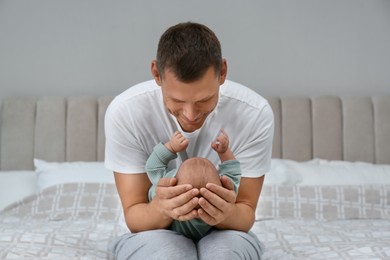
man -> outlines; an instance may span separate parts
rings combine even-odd
[[[269,171],[273,133],[273,113],[265,99],[242,85],[226,80],[227,70],[227,62],[222,57],[220,44],[214,33],[204,25],[193,23],[182,23],[171,27],[161,36],[158,47],[156,60],[152,61],[151,70],[154,80],[141,83],[130,88],[115,98],[108,108],[105,119],[106,145],[105,166],[114,171],[116,184],[123,208],[126,225],[130,231],[119,238],[112,249],[118,259],[260,259],[262,252],[261,242],[249,231],[255,221],[255,211],[265,174]],[[156,196],[149,202],[148,191],[151,185],[144,169],[146,161],[156,143],[168,140],[173,132],[180,131],[189,142],[186,152],[181,154],[176,161],[171,161],[170,169],[177,167],[187,158],[196,157],[206,157],[217,166],[220,159],[210,146],[222,127],[231,137],[231,148],[241,166],[242,176],[237,196],[234,191],[233,185],[226,176],[221,178],[222,186],[209,183],[205,188],[197,189],[188,184],[176,185],[176,178],[161,179],[156,190]],[[198,218],[215,228],[197,243],[169,229],[172,222],[189,220]]]

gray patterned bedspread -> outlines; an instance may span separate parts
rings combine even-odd
[[[252,230],[266,246],[265,259],[390,259],[390,185],[373,185],[371,186],[272,186],[264,187],[261,195],[256,213],[256,222]]]
[[[109,249],[109,243],[119,234],[118,218],[121,213],[118,195],[114,184],[81,184],[65,184],[51,187],[36,195],[30,196],[19,202],[6,208],[0,215],[0,259],[13,259],[17,258],[40,259],[113,259]]]
[[[270,186],[264,187],[256,214],[256,222],[252,230],[264,244],[266,248],[264,259],[390,259],[390,186],[378,185],[376,186],[295,187],[281,186]],[[121,213],[120,204],[114,184],[87,184],[79,183],[54,186],[7,207],[0,215],[0,259],[113,259],[109,249],[110,244],[123,230],[118,223]]]

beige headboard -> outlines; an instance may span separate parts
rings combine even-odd
[[[319,158],[334,160],[361,161],[390,164],[390,96],[382,97],[349,97],[320,96],[316,97],[267,97],[275,113],[275,133],[273,149],[273,157],[301,161]],[[101,161],[104,157],[104,139],[103,120],[106,109],[113,97],[81,97],[74,97],[10,98],[3,100],[1,114],[0,170],[33,170],[33,158],[38,158],[50,161]]]

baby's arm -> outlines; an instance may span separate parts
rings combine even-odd
[[[160,179],[164,177],[166,177],[167,173],[168,164],[170,160],[177,158],[177,155],[172,153],[161,143],[159,143],[154,147],[152,152],[146,162],[145,169],[148,176],[153,185],[157,185]]]
[[[155,146],[153,150],[146,163],[145,168],[148,175],[151,181],[156,186],[161,177],[167,177],[167,170],[169,161],[177,157],[176,153],[181,151],[185,149],[188,145],[188,140],[182,136],[180,132],[176,131],[172,136],[170,140],[164,144],[160,143]]]
[[[182,151],[186,149],[188,146],[188,140],[178,131],[176,131],[172,136],[170,140],[164,144],[167,149],[171,152],[173,153],[177,153]]]
[[[235,157],[229,146],[229,140],[228,136],[224,130],[222,128],[221,131],[219,135],[217,136],[216,141],[213,141],[211,145],[211,146],[218,154],[221,161],[222,162],[235,159]]]

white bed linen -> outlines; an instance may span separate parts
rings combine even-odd
[[[114,177],[113,172],[105,168],[103,162],[85,162],[81,161],[71,162],[49,162],[39,159],[35,158],[34,161],[35,170],[37,177],[36,179],[38,192],[44,189],[58,184],[69,183],[114,183]]]
[[[267,248],[263,259],[390,259],[390,185],[385,183],[364,185],[364,178],[354,178],[355,169],[348,173],[353,180],[354,185],[337,185],[337,179],[330,185],[324,185],[320,180],[310,181],[310,185],[303,185],[308,169],[312,169],[313,175],[320,174],[314,170],[321,164],[341,164],[337,162],[314,161],[299,163],[283,160],[273,160],[273,168],[274,178],[265,183],[256,213],[256,221],[252,229]],[[90,183],[95,175],[79,176],[78,183],[57,184],[58,180],[70,180],[57,175],[73,173],[84,174],[78,164],[67,164],[65,168],[61,164],[44,164],[45,174],[38,175],[48,183],[48,187],[8,206],[0,215],[0,258],[9,259],[13,258],[46,259],[75,258],[80,259],[112,259],[108,245],[120,234],[125,232],[119,223],[121,208],[115,185],[111,183]],[[31,172],[0,172],[7,182],[0,181],[3,189],[14,197],[33,192],[31,183],[38,181]],[[286,176],[286,166],[295,164],[295,177]],[[106,176],[107,171],[99,167],[90,167],[97,176]],[[348,166],[350,170],[358,164],[345,164],[341,163],[343,167]],[[29,176],[22,182],[18,182],[18,177]],[[89,163],[83,163],[82,167],[88,167]],[[81,181],[86,177],[88,184]],[[307,164],[316,164],[314,168]],[[275,171],[276,167],[284,171]],[[322,177],[327,177],[322,170]]]
[[[385,259],[390,259],[390,223],[389,219],[356,219],[325,221],[312,220],[284,219],[270,219],[256,222],[252,230],[265,245],[266,249],[262,259],[266,260],[295,259],[366,259],[376,260]]]
[[[0,210],[12,203],[24,198],[25,197],[34,193],[37,191],[36,184],[36,175],[34,171],[0,171]]]
[[[252,229],[266,247],[264,259],[385,259],[390,257],[390,221],[389,215],[390,207],[390,186],[384,185],[376,187],[371,186],[373,191],[378,190],[381,195],[373,197],[366,187],[336,187],[338,191],[345,190],[352,192],[359,190],[367,190],[361,198],[365,197],[365,203],[352,204],[349,208],[347,201],[355,198],[346,196],[342,207],[332,207],[338,213],[343,207],[348,213],[348,208],[367,209],[345,214],[322,212],[320,219],[311,217],[319,213],[307,214],[307,209],[314,205],[321,203],[332,210],[324,200],[331,192],[326,186],[309,187],[317,191],[318,196],[311,201],[296,194],[303,194],[306,187],[270,186],[264,187],[264,197],[259,206],[261,213]],[[16,258],[48,259],[57,258],[111,259],[110,245],[115,238],[125,231],[118,222],[121,211],[120,202],[114,184],[68,183],[48,188],[37,194],[30,196],[7,208],[0,215],[0,257],[5,259]],[[299,201],[287,201],[290,210],[284,210],[283,205],[293,192],[293,198],[303,198]],[[373,217],[363,212],[381,212]],[[271,204],[263,202],[272,198]],[[275,210],[275,205],[280,205],[279,210]]]
[[[59,184],[80,182],[81,183],[114,183],[114,177],[112,172],[104,167],[104,162],[84,162],[80,161],[74,162],[49,162],[38,159],[34,159],[35,171],[0,171],[0,211],[10,204],[22,199],[25,197],[40,191],[48,187]]]
[[[0,215],[0,259],[79,259],[112,259],[109,247],[110,242],[121,233],[118,223],[118,219],[121,212],[119,200],[114,184],[68,183],[48,188],[39,193],[30,196],[6,208]]]
[[[331,161],[319,159],[315,159],[308,161],[300,162],[284,159],[272,159],[271,164],[271,172],[265,176],[265,185],[300,185],[307,186],[311,185],[316,186],[339,185],[359,185],[382,184],[390,184],[390,165],[378,164],[363,162]]]
[[[283,159],[272,159],[271,164],[271,171],[266,175],[264,185],[353,185],[380,184],[390,184],[390,165],[378,165],[361,162],[356,162],[330,161],[315,159],[305,162],[299,162]],[[82,182],[114,183],[113,173],[105,168],[103,162],[48,162],[39,159],[35,159],[34,164],[36,168],[35,175],[33,171],[0,171],[0,210],[9,204],[35,192],[54,185],[63,183]]]
[[[299,185],[291,186],[264,186],[256,213],[256,222],[252,230],[265,245],[266,249],[263,259],[390,259],[390,185],[363,185],[303,186]]]

